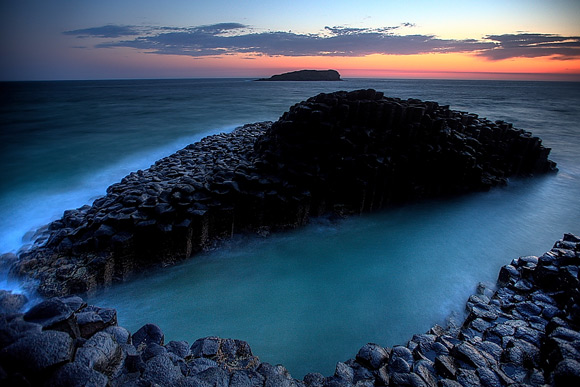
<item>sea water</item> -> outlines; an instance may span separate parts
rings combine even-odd
[[[64,210],[89,204],[130,171],[146,168],[155,161],[209,134],[229,131],[245,123],[276,119],[293,104],[322,92],[374,88],[388,96],[431,100],[493,120],[502,119],[541,137],[560,169],[558,174],[510,181],[509,186],[446,200],[429,200],[337,222],[318,218],[302,229],[261,238],[241,235],[220,248],[170,268],[147,274],[103,292],[88,301],[97,305],[117,308],[120,324],[134,332],[149,321],[160,325],[168,340],[192,340],[209,335],[247,340],[260,360],[285,365],[294,377],[300,378],[309,371],[332,375],[336,362],[352,358],[361,346],[371,341],[385,346],[400,345],[453,313],[462,314],[465,302],[479,281],[495,282],[500,267],[518,256],[543,253],[565,232],[580,233],[580,83],[481,81],[349,79],[342,82],[255,82],[243,79],[113,81],[0,83],[0,166],[0,252],[14,252],[28,244],[35,229],[61,216]],[[0,287],[18,289],[18,283],[1,278]]]

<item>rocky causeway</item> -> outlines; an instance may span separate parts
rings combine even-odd
[[[539,137],[502,121],[492,121],[430,101],[391,99],[373,89],[318,95],[291,107],[278,121],[248,124],[229,133],[210,136],[159,161],[148,169],[135,172],[107,189],[107,194],[86,206],[65,212],[63,217],[38,231],[35,243],[17,254],[2,254],[0,266],[45,300],[28,309],[26,296],[0,290],[0,383],[4,385],[106,385],[263,386],[457,386],[576,385],[580,380],[580,299],[579,286],[580,238],[568,233],[542,256],[519,257],[501,269],[496,286],[480,284],[466,304],[466,318],[435,326],[426,333],[413,336],[406,344],[387,348],[373,342],[363,346],[352,359],[338,362],[334,375],[309,374],[296,381],[283,366],[261,362],[244,341],[214,337],[202,338],[192,342],[165,342],[162,329],[151,323],[132,333],[117,324],[116,310],[86,304],[81,296],[130,278],[134,273],[186,259],[240,233],[264,234],[299,227],[314,217],[356,215],[426,198],[460,195],[506,184],[509,177],[533,175],[557,171]]]
[[[239,233],[267,234],[272,231],[296,228],[307,223],[310,218],[324,215],[343,216],[370,212],[402,203],[428,198],[464,194],[506,184],[508,177],[533,175],[556,171],[555,163],[548,159],[550,149],[543,146],[541,140],[528,132],[501,121],[494,122],[470,113],[456,111],[435,102],[389,98],[372,89],[318,95],[291,107],[278,121],[250,124],[228,133],[209,136],[157,162],[148,169],[131,173],[120,182],[109,187],[106,195],[79,209],[65,211],[63,217],[39,231],[34,246],[18,255],[6,254],[0,260],[10,273],[42,296],[82,295],[127,279],[134,273],[149,267],[169,265],[189,257]]]

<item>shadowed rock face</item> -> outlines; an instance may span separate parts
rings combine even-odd
[[[347,211],[357,213],[384,207],[390,203],[465,192],[486,190],[493,186],[505,184],[507,177],[548,172],[555,169],[555,164],[548,160],[549,149],[542,147],[540,139],[522,130],[513,129],[511,124],[480,119],[476,115],[453,111],[434,102],[385,98],[382,93],[370,90],[319,95],[294,106],[278,120],[266,134],[258,139],[256,147],[260,165],[271,174],[275,174],[283,180],[310,190],[314,202],[321,202],[346,207]]]
[[[10,257],[12,274],[34,280],[40,293],[46,296],[90,293],[98,288],[127,278],[136,271],[152,265],[169,265],[186,258],[236,233],[250,232],[263,233],[302,226],[313,216],[361,214],[406,201],[485,190],[505,183],[509,176],[525,176],[557,170],[554,163],[548,159],[549,149],[542,146],[540,139],[505,122],[492,122],[475,115],[451,110],[434,102],[388,98],[372,89],[319,95],[294,106],[277,121],[246,125],[230,133],[210,136],[159,161],[147,170],[131,173],[120,182],[109,187],[106,195],[88,206],[65,212],[63,218],[50,224],[40,235],[35,246],[15,259]]]
[[[335,70],[300,70],[298,71],[290,72],[273,76],[269,78],[258,79],[258,81],[341,81],[340,74]]]

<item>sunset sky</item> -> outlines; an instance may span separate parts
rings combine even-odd
[[[389,0],[280,1],[110,0],[0,0],[0,80],[237,77],[260,77],[298,69],[337,69],[343,77],[509,79],[564,80],[580,81],[580,0],[393,1]]]

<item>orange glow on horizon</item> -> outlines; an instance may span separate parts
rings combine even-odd
[[[575,78],[580,81],[580,60],[559,60],[548,57],[536,58],[516,58],[498,61],[493,61],[473,55],[463,54],[423,54],[419,55],[373,55],[362,57],[257,57],[251,60],[233,56],[217,60],[213,63],[219,67],[219,61],[223,61],[222,65],[226,67],[235,66],[239,68],[256,69],[275,69],[283,71],[289,71],[306,68],[319,69],[337,69],[343,77],[398,77],[402,76],[417,77],[423,77],[433,76],[437,78],[445,77],[450,78],[466,77],[487,78],[508,78],[511,73],[516,78],[523,74],[528,74],[532,79],[536,74],[541,79],[543,75],[554,74],[560,74],[565,78]]]
[[[161,55],[141,52],[134,50],[116,49],[114,55],[102,56],[95,56],[96,52],[85,52],[84,62],[87,66],[96,63],[123,68],[127,78],[146,77],[170,77],[178,78],[215,77],[239,77],[243,78],[266,77],[278,73],[303,69],[337,69],[343,78],[432,78],[455,79],[500,79],[557,80],[580,81],[580,59],[566,60],[558,60],[550,57],[532,58],[516,58],[493,61],[471,54],[439,54],[435,53],[415,55],[372,55],[361,57],[331,57],[313,56],[293,57],[254,55],[229,55],[195,58],[183,55]]]
[[[188,57],[173,57],[171,63],[183,69],[188,68],[192,69],[211,68],[221,76],[244,77],[265,77],[277,73],[302,69],[337,69],[344,78],[387,78],[391,77],[428,78],[500,79],[547,79],[580,81],[580,60],[559,60],[548,57],[534,58],[516,58],[497,61],[493,61],[473,55],[463,54],[422,54],[420,55],[373,55],[362,57],[281,57],[234,55],[193,59]]]

